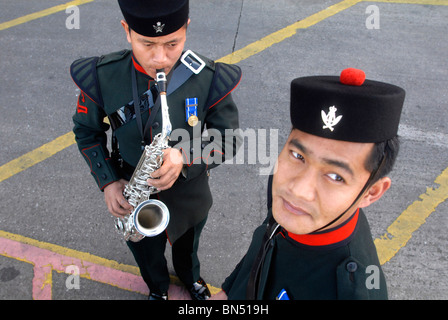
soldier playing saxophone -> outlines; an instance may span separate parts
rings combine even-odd
[[[152,0],[118,0],[124,19],[121,23],[132,50],[124,50],[97,57],[85,58],[75,61],[70,68],[73,80],[81,90],[76,112],[73,117],[75,135],[79,150],[86,161],[99,188],[104,191],[105,201],[111,214],[117,217],[122,217],[131,213],[133,209],[123,195],[124,187],[130,179],[137,166],[143,150],[163,128],[159,94],[155,79],[157,69],[164,69],[168,80],[167,95],[172,126],[173,130],[183,130],[189,133],[190,139],[169,142],[171,148],[163,149],[163,165],[152,173],[148,183],[161,191],[150,196],[165,203],[170,213],[170,220],[166,230],[157,236],[143,238],[140,242],[126,241],[136,260],[143,278],[150,290],[150,299],[167,299],[170,279],[164,254],[167,238],[172,245],[173,266],[178,277],[184,283],[193,299],[207,299],[210,294],[205,282],[200,275],[200,265],[197,253],[200,235],[212,203],[212,197],[208,182],[208,171],[220,162],[208,163],[209,157],[193,157],[197,152],[193,147],[198,145],[210,151],[210,156],[233,157],[239,146],[238,137],[231,138],[233,145],[225,149],[221,141],[203,141],[201,135],[204,128],[218,130],[224,139],[229,131],[234,132],[239,127],[238,111],[230,93],[238,86],[241,76],[240,68],[234,65],[215,62],[191,51],[184,51],[189,15],[189,0],[168,0],[163,2]],[[102,121],[107,115],[112,129],[112,150],[108,149],[106,131],[109,126]]]

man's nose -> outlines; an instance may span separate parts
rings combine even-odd
[[[164,46],[156,46],[154,49],[153,58],[153,62],[160,65],[160,67],[163,67],[163,65],[167,60],[167,55]]]
[[[289,187],[290,191],[296,198],[301,199],[307,202],[311,202],[316,199],[317,189],[317,174],[311,170],[304,170],[290,180]]]

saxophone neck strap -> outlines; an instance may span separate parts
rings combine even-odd
[[[157,112],[156,108],[157,104],[160,109],[160,102],[155,104],[151,113],[151,115],[145,125],[145,127],[143,130],[143,124],[141,116],[140,107],[140,99],[138,95],[137,79],[136,72],[134,64],[131,65],[132,81],[132,89],[134,105],[134,110],[136,118],[137,125],[141,136],[141,145],[142,151],[147,143],[145,140],[146,134],[154,118],[154,116]],[[156,102],[158,102],[158,98]]]

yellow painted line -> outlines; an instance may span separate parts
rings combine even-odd
[[[138,267],[119,263],[113,260],[106,259],[92,254],[71,249],[57,245],[40,241],[20,235],[0,230],[0,238],[11,240],[21,244],[31,246],[31,249],[20,250],[22,258],[17,257],[16,254],[6,254],[0,250],[0,255],[15,259],[24,262],[33,264],[34,258],[37,252],[34,248],[46,250],[58,255],[60,260],[66,257],[74,258],[79,260],[79,266],[85,266],[90,264],[120,271],[140,277],[140,272]],[[51,274],[52,271],[61,272],[56,265],[54,269],[45,270],[47,266],[48,262],[44,260],[45,265],[34,265],[35,271],[35,278],[37,273],[43,277],[40,281],[42,288],[37,288],[37,294],[50,295],[48,292],[44,292],[44,286],[48,285],[51,292],[52,281]],[[170,275],[170,282],[179,286],[184,286],[176,276]],[[79,276],[87,279],[102,282],[98,277],[94,278],[90,277],[89,272],[86,272]],[[214,287],[208,284],[210,290],[212,294],[219,292],[220,288]],[[118,284],[120,279],[116,279],[113,283]],[[134,291],[129,288],[122,287],[120,288]]]
[[[385,263],[395,256],[398,251],[406,245],[411,238],[413,233],[422,225],[425,223],[430,214],[436,210],[437,206],[447,200],[448,196],[448,167],[435,179],[434,183],[439,184],[439,188],[428,188],[426,192],[422,195],[404,211],[400,215],[388,228],[386,233],[382,237],[375,239],[375,243],[381,264]]]
[[[376,1],[358,0],[345,0],[347,1],[342,1],[323,10],[304,19],[290,25],[259,40],[250,44],[245,47],[230,54],[218,60],[219,62],[232,63],[237,63],[266,49],[274,44],[279,43],[292,36],[300,29],[306,29],[336,14],[361,2],[382,2],[408,4],[433,5],[448,5],[448,0],[380,0]]]
[[[266,49],[275,44],[279,43],[296,34],[297,30],[301,29],[305,29],[318,23],[362,1],[363,0],[346,0],[340,2],[325,9],[304,19],[290,25],[259,40],[252,43],[243,48],[232,53],[218,60],[219,62],[232,63],[237,63],[254,55]]]
[[[138,267],[127,265],[121,264],[115,261],[110,260],[87,253],[71,249],[57,245],[40,241],[20,235],[11,233],[4,231],[0,230],[0,238],[4,238],[16,241],[21,243],[26,244],[42,249],[48,250],[61,255],[72,257],[82,260],[86,261],[106,267],[112,268],[126,272],[136,275],[140,275]]]
[[[71,145],[75,143],[74,135],[72,131],[65,134],[19,157],[5,164],[0,167],[0,182],[1,182],[26,169],[33,166],[38,163],[52,156],[58,152],[63,150]]]
[[[0,31],[37,19],[46,16],[62,11],[66,10],[66,7],[79,5],[87,3],[94,1],[95,0],[75,0],[69,2],[46,9],[33,13],[11,20],[0,24]]]

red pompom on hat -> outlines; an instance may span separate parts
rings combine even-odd
[[[359,69],[351,68],[347,68],[342,71],[340,75],[340,81],[342,84],[356,86],[361,86],[364,82],[366,78],[364,71],[363,71]]]

